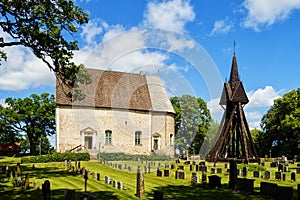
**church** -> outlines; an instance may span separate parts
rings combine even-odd
[[[88,85],[82,85],[81,88],[86,95],[84,99],[79,101],[73,101],[68,96],[64,90],[64,85],[58,81],[56,85],[56,148],[57,152],[68,152],[74,149],[86,151],[93,155],[104,152],[110,153],[117,152],[122,152],[128,154],[161,155],[174,156],[174,112],[173,107],[169,99],[164,85],[162,81],[158,76],[91,69],[86,69],[90,75],[91,73],[92,83]]]

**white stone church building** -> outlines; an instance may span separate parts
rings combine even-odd
[[[57,152],[67,152],[79,145],[79,149],[87,151],[93,154],[100,152],[122,152],[130,154],[159,155],[163,155],[174,156],[174,111],[171,103],[168,97],[162,80],[157,76],[146,75],[90,69],[86,69],[92,76],[92,84],[82,86],[82,89],[86,96],[82,101],[72,101],[66,94],[65,87],[57,81],[56,92],[56,143]]]

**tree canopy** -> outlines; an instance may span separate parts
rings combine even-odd
[[[84,72],[84,68],[82,64],[77,65],[72,61],[73,55],[73,51],[79,49],[77,42],[74,38],[74,34],[78,31],[78,26],[88,22],[88,15],[80,8],[75,5],[72,0],[37,0],[33,1],[29,0],[0,0],[0,25],[3,31],[7,33],[10,37],[8,39],[0,36],[0,62],[6,60],[7,56],[3,48],[12,46],[21,45],[28,48],[34,53],[36,57],[42,60],[65,84],[71,88],[79,88],[77,84],[90,83],[90,77],[88,73]],[[74,99],[81,99],[85,96],[79,89],[75,90],[75,95]],[[77,78],[78,73],[82,78]],[[65,38],[73,38],[69,40]]]
[[[6,124],[5,129],[3,127],[0,134],[5,135],[10,134],[16,138],[18,135],[24,133],[28,139],[30,147],[30,152],[33,156],[37,154],[37,146],[40,140],[43,137],[55,134],[55,100],[54,95],[49,95],[48,93],[44,93],[40,95],[33,94],[29,97],[23,99],[19,98],[7,98],[5,101],[7,107],[0,106],[0,124]]]
[[[201,146],[207,133],[208,129],[210,126],[211,116],[206,104],[203,99],[194,97],[189,95],[184,95],[179,97],[176,96],[171,98],[171,101],[176,114],[175,115],[175,142],[181,153],[188,148],[189,153],[195,154],[199,154]]]
[[[263,131],[257,135],[257,145],[261,153],[267,154],[271,149],[272,157],[279,156],[283,155],[291,158],[299,153],[298,144],[300,144],[300,88],[296,89],[298,90],[293,90],[287,93],[281,98],[275,100],[274,104],[262,118],[261,124]],[[259,156],[265,156],[264,154]]]

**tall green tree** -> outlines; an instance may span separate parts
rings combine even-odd
[[[7,56],[3,48],[12,46],[21,45],[28,48],[52,70],[63,83],[71,88],[77,88],[75,91],[74,99],[80,99],[84,98],[84,94],[78,87],[80,83],[90,83],[91,81],[89,74],[85,71],[83,65],[77,65],[72,61],[73,55],[73,51],[79,49],[77,42],[74,38],[74,33],[78,32],[78,27],[83,24],[88,22],[88,15],[80,8],[75,5],[72,0],[0,0],[0,26],[4,32],[8,33],[11,38],[5,38],[0,36],[0,63],[7,60]]]
[[[273,105],[263,117],[261,123],[263,133],[258,135],[260,142],[259,148],[263,152],[269,152],[270,149],[273,156],[280,156],[284,155],[290,158],[299,153],[298,146],[300,143],[300,88],[296,89],[298,90],[293,90],[287,93],[281,98],[275,100]]]
[[[1,116],[5,116],[4,118],[7,123],[8,127],[15,132],[20,133],[25,133],[28,139],[30,146],[30,154],[35,155],[37,154],[37,147],[41,138],[42,137],[51,135],[55,133],[55,100],[54,95],[49,95],[48,93],[44,93],[40,95],[33,94],[29,97],[23,99],[19,98],[7,98],[5,101],[8,107],[0,107]]]
[[[182,154],[184,150],[188,150],[190,154],[199,154],[201,146],[207,133],[208,129],[210,126],[211,116],[206,104],[203,99],[194,97],[190,95],[185,95],[178,97],[176,96],[171,98],[171,102],[175,111],[175,143]]]

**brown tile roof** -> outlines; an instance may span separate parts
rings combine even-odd
[[[73,101],[65,95],[68,94],[63,90],[65,87],[61,84],[57,84],[56,91],[56,101],[57,105],[87,106],[97,107],[131,109],[137,110],[174,112],[166,93],[163,84],[158,84],[148,83],[147,80],[155,80],[162,83],[159,77],[154,78],[148,78],[152,76],[121,72],[90,69],[86,70],[91,74],[93,82],[89,85],[82,85],[81,88],[86,95],[84,99],[80,101]]]

